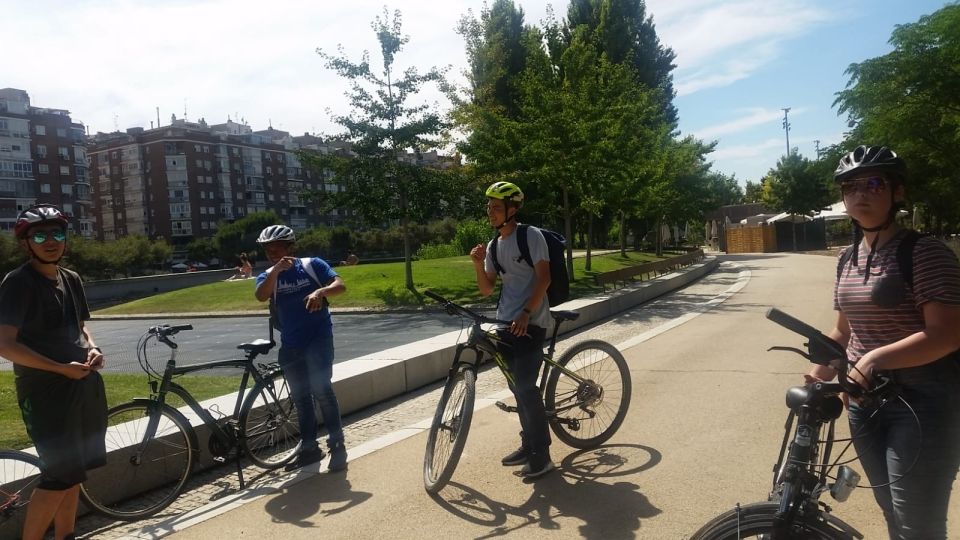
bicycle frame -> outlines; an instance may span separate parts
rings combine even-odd
[[[160,409],[166,405],[166,397],[168,393],[173,393],[182,399],[210,430],[212,438],[224,452],[220,453],[210,448],[215,460],[223,462],[230,449],[238,447],[238,432],[237,423],[251,375],[254,380],[254,386],[279,368],[273,364],[261,369],[252,363],[260,354],[269,350],[274,344],[271,325],[269,345],[268,349],[254,348],[246,349],[246,358],[207,362],[186,366],[176,366],[178,346],[160,326],[150,330],[150,335],[170,348],[171,352],[160,380],[150,380],[151,395],[149,399],[151,409]],[[228,417],[226,422],[220,422],[191,395],[187,389],[172,381],[173,377],[190,373],[223,367],[242,368],[243,372],[237,392],[237,397],[233,413]],[[142,450],[155,436],[159,425],[160,415],[151,413],[143,436],[137,450],[138,455]],[[245,485],[239,459],[237,465],[241,488]],[[184,329],[193,329],[188,324]]]
[[[466,342],[457,345],[453,362],[448,376],[455,375],[460,366],[466,366],[476,372],[479,366],[483,361],[485,354],[492,358],[509,384],[513,386],[516,380],[497,345],[505,343],[497,336],[496,331],[486,331],[481,326],[481,321],[475,319]],[[586,382],[579,374],[557,364],[553,359],[560,322],[558,319],[554,325],[547,350],[542,357],[544,365],[540,377],[539,389],[542,399],[546,381],[553,370],[559,370],[579,383]],[[466,350],[471,350],[474,354],[473,362],[461,360],[462,353]],[[548,416],[555,416],[557,411],[547,411]],[[579,404],[575,403],[567,408],[573,408]]]
[[[842,414],[843,406],[838,394],[844,391],[840,384],[818,382],[802,387],[791,388],[786,396],[790,411],[785,427],[784,437],[778,460],[774,467],[774,474],[772,496],[779,494],[779,507],[774,517],[777,528],[786,531],[799,516],[817,515],[820,495],[827,490],[829,473],[836,465],[830,464],[836,419]],[[822,428],[828,423],[828,432],[826,438],[821,438]],[[795,418],[797,422],[792,441],[789,439]],[[822,455],[819,455],[820,444],[824,444]]]

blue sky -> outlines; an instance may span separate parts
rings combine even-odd
[[[5,13],[5,41],[21,45],[1,63],[0,86],[27,89],[35,106],[67,109],[93,132],[151,125],[160,109],[161,123],[168,124],[171,114],[218,123],[242,117],[256,130],[272,126],[299,134],[306,132],[333,133],[339,130],[328,118],[347,112],[344,81],[323,68],[315,48],[335,51],[339,43],[353,59],[368,49],[378,61],[378,46],[369,22],[381,12],[385,1],[247,0],[0,0],[0,12]],[[647,0],[662,42],[677,52],[675,79],[681,132],[719,142],[712,159],[715,170],[734,175],[742,182],[759,180],[786,150],[781,107],[791,107],[791,146],[813,158],[815,138],[824,146],[840,141],[846,124],[831,106],[835,93],[845,86],[847,65],[890,52],[888,40],[895,25],[912,22],[946,4],[938,0]],[[480,11],[483,0],[395,0],[388,7],[403,11],[403,31],[412,39],[398,58],[398,67],[451,66],[453,79],[460,79],[466,61],[462,39],[454,32],[458,19],[469,10]],[[527,23],[537,24],[547,14],[547,1],[515,0],[525,10]],[[445,106],[438,92],[425,92],[423,100]],[[564,15],[567,3],[555,1],[556,13]]]

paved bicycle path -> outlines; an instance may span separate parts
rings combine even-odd
[[[739,269],[726,264],[699,283],[670,295],[669,301],[654,301],[579,335],[601,337],[624,344],[633,379],[633,404],[624,426],[610,442],[594,451],[575,451],[557,441],[552,450],[560,470],[530,485],[499,464],[499,457],[515,448],[519,425],[516,418],[489,407],[477,411],[463,457],[450,485],[434,498],[423,492],[421,472],[426,428],[439,392],[431,389],[409,401],[422,402],[403,418],[392,418],[378,439],[355,437],[377,429],[349,431],[351,466],[343,475],[303,471],[294,477],[266,477],[255,487],[139,530],[140,537],[161,537],[173,530],[175,538],[317,538],[482,538],[511,534],[528,538],[686,538],[707,520],[738,502],[749,503],[765,497],[785,418],[783,393],[807,368],[803,359],[783,353],[765,353],[774,344],[798,345],[801,339],[762,319],[767,306],[776,305],[819,327],[831,325],[830,279],[833,261],[826,257],[778,254],[736,258]],[[868,491],[859,489],[847,503],[833,503],[836,514],[871,538],[883,538],[884,532]],[[498,372],[481,372],[478,405],[489,403],[503,393]],[[955,533],[960,532],[960,511],[954,503],[951,517]]]

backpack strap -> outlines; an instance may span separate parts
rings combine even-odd
[[[493,264],[497,274],[504,274],[505,272],[504,268],[500,264],[498,260],[497,253],[497,249],[499,234],[497,234],[492,240],[490,244],[490,252]]]
[[[323,286],[318,277],[315,270],[312,266],[312,257],[302,257],[300,260],[302,265],[309,276],[319,287]]]
[[[913,253],[918,240],[925,235],[913,230],[908,230],[906,234],[898,246],[896,256],[897,262],[904,282],[909,289],[913,290]]]
[[[526,224],[519,224],[515,232],[517,235],[517,240],[519,249],[521,256],[532,269],[534,266],[530,252],[528,242],[528,237],[527,230],[530,226]]]
[[[839,281],[843,274],[845,267],[849,264],[853,254],[853,245],[847,247],[845,251],[841,254],[838,260],[837,271],[837,280]]]

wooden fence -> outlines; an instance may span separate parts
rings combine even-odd
[[[771,225],[759,225],[761,226],[728,228],[726,232],[726,253],[768,253],[777,251],[777,241],[776,228]]]
[[[703,258],[704,254],[703,249],[697,249],[683,255],[662,260],[600,273],[594,276],[595,282],[606,290],[606,285],[610,284],[616,287],[617,283],[625,285],[636,280],[638,276],[642,282],[645,276],[649,279],[651,275],[656,276],[674,271],[679,268],[693,263]]]

